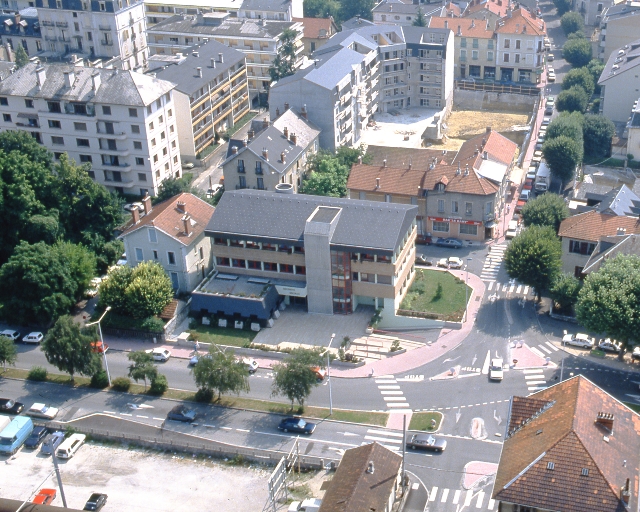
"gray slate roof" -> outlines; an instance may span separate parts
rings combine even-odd
[[[12,74],[12,73],[17,68],[14,62],[0,61],[0,81],[3,80]]]
[[[612,52],[602,72],[598,81],[599,84],[605,83],[609,79],[627,71],[630,69],[637,68],[640,64],[640,38],[627,45]],[[638,17],[640,22],[640,14]]]
[[[34,63],[29,63],[5,79],[0,85],[0,94],[37,98],[120,105],[137,106],[146,106],[174,88],[174,84],[132,71],[125,71],[114,69],[75,67],[71,65],[40,65],[45,69],[46,77],[42,87],[38,86],[35,69],[40,66]],[[66,87],[64,73],[70,71],[74,72],[74,82],[71,88]],[[99,73],[101,83],[97,91],[93,91],[91,76]]]
[[[638,217],[640,213],[640,199],[627,185],[623,185],[608,192],[604,197],[601,203],[597,206],[596,210],[601,213],[605,213],[620,216],[627,216]]]
[[[297,138],[297,145],[303,148],[307,148],[310,143],[319,135],[321,130],[313,123],[301,116],[292,109],[290,109],[282,113],[278,118],[273,121],[272,125],[282,133],[285,127],[286,127],[290,133],[295,133]]]
[[[341,27],[343,31],[348,30],[356,29],[363,26],[371,26],[375,24],[373,22],[359,17],[354,17],[341,23]]]
[[[287,10],[291,0],[243,0],[241,10],[250,11],[270,11],[283,12]]]
[[[202,23],[198,21],[197,16],[184,15],[175,15],[147,29],[149,33],[179,33],[199,35],[258,38],[269,39],[276,39],[286,28],[291,28],[298,22],[276,21],[267,20],[263,22],[257,20],[242,18],[227,19],[219,25]]]
[[[607,237],[600,241],[597,245],[594,251],[585,265],[582,272],[588,274],[598,271],[602,266],[606,260],[613,258],[620,254],[640,256],[640,235],[631,234],[633,235],[626,235]]]
[[[316,208],[321,205],[343,208],[331,241],[332,245],[356,249],[360,248],[388,252],[392,252],[399,247],[404,236],[408,231],[418,212],[417,206],[295,194],[288,194],[246,189],[247,190],[227,191],[223,195],[205,231],[208,236],[230,235],[252,237],[273,240],[285,240],[291,242],[299,242],[303,240],[306,221]]]

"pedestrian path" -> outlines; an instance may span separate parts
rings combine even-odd
[[[396,451],[401,451],[403,440],[403,432],[395,432],[381,429],[371,428],[368,429],[361,445],[367,445],[374,441],[391,450]]]
[[[506,283],[502,283],[494,281],[490,281],[487,287],[487,291],[493,293],[497,293],[510,294],[510,296],[521,296],[525,298],[533,298],[535,295],[535,291],[527,285],[520,284],[513,280]]]
[[[396,411],[400,411],[404,410],[411,411],[407,400],[399,386],[396,378],[392,375],[384,375],[376,378],[375,382],[382,395],[382,396],[386,403],[386,407],[390,410]]]
[[[433,486],[429,491],[429,503],[449,503],[456,506],[456,510],[462,509],[475,510],[481,509],[490,511],[497,510],[495,500],[491,499],[489,494],[483,491],[479,491],[443,488]]]
[[[504,251],[508,248],[506,244],[492,245],[490,251],[486,259],[480,276],[483,281],[490,282],[495,281],[502,264],[504,257]]]
[[[523,370],[524,378],[526,382],[528,391],[532,392],[542,390],[547,388],[547,383],[545,375],[543,369],[527,369]]]

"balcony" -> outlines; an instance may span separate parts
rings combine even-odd
[[[106,41],[102,40],[100,41],[101,45],[106,46],[113,46],[114,43],[111,41]]]
[[[107,131],[103,128],[98,127],[97,131],[98,135],[103,136],[107,136],[114,139],[124,141],[122,140],[127,140],[127,139],[129,135],[125,132],[118,132],[114,131],[110,132]]]
[[[68,28],[68,22],[55,22],[56,27],[63,28]]]
[[[88,104],[80,104],[66,103],[64,106],[64,113],[67,114],[84,116],[93,117],[95,116],[95,109],[94,105]]]
[[[99,25],[99,30],[106,31],[111,31],[111,27],[108,25]]]
[[[47,41],[57,41],[58,38],[55,36],[53,36],[45,35],[44,38]]]
[[[103,167],[107,170],[111,171],[122,172],[130,172],[132,169],[131,165],[127,163],[116,164],[112,165],[108,163],[102,163],[101,166]]]
[[[47,20],[41,20],[40,22],[42,26],[46,26],[53,27],[54,25],[55,24],[51,21]]]

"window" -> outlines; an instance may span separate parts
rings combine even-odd
[[[3,106],[8,106],[8,99],[5,97],[0,97],[0,105]]]
[[[451,204],[451,212],[454,213],[458,213],[459,211],[459,206],[458,201],[452,201]]]
[[[156,145],[156,140],[154,137],[151,141],[152,148],[153,147],[157,146]]]
[[[165,140],[166,136],[164,131],[162,132],[161,133],[161,140]]]
[[[85,123],[74,122],[74,129],[77,131],[87,131],[87,124]]]
[[[166,156],[168,151],[166,147],[162,150],[163,152],[163,156]]]
[[[142,143],[139,141],[134,141],[133,144],[134,149],[138,150],[142,150]]]
[[[137,125],[131,125],[131,132],[135,134],[139,134],[140,132],[140,127]]]
[[[61,129],[61,122],[57,120],[48,120],[48,124],[49,128]]]
[[[34,108],[34,105],[33,100],[29,99],[25,99],[25,104],[26,108]]]
[[[163,116],[161,114],[158,119],[159,124],[163,124],[164,120]],[[159,99],[158,101],[160,101]]]
[[[443,199],[438,199],[438,212],[442,213],[445,212],[445,200]]]
[[[129,117],[132,117],[137,118],[138,116],[138,112],[136,108],[129,108]]]
[[[488,51],[487,54],[487,60],[492,61],[494,60],[494,52],[492,51]]]
[[[515,43],[515,49],[520,49],[521,47],[521,40],[516,40]]]
[[[148,126],[149,126],[149,130],[153,130],[154,128],[154,123],[152,122],[150,122]]]
[[[158,162],[158,156],[156,153],[153,157],[153,162],[156,163]]]
[[[487,41],[487,49],[492,50],[494,49],[494,43],[493,39],[491,39]]]
[[[466,38],[461,38],[460,41],[460,46],[461,48],[465,48],[467,47],[467,43]]]
[[[276,272],[277,270],[277,263],[265,262],[263,263],[264,267],[264,271],[271,271]]]
[[[153,111],[152,109],[152,105],[148,105],[147,108],[147,114],[150,115],[151,115]]]
[[[587,242],[583,242],[572,240],[570,240],[569,252],[584,255],[591,255],[595,248],[596,244]]]
[[[282,264],[281,262],[280,267],[280,272],[283,273],[288,273],[293,274],[293,265],[287,264]]]
[[[507,63],[509,62],[509,54],[507,53],[505,53],[503,59],[504,62]]]
[[[473,48],[479,48],[479,40],[476,38],[475,37],[472,41],[472,44]]]
[[[174,265],[176,264],[175,253],[173,252],[168,252],[167,254],[168,260],[168,264],[170,265]]]
[[[265,190],[264,183],[264,182],[263,178],[257,178],[257,189],[260,190]]]
[[[155,229],[156,228],[149,228],[148,230],[148,234],[149,242],[152,243],[157,243],[157,233]]]
[[[77,146],[80,147],[90,147],[90,144],[89,139],[76,138],[77,144]]]
[[[505,39],[504,42],[504,48],[510,48],[510,39]]]
[[[158,109],[162,107],[162,103],[161,99],[157,99],[156,102],[156,106]]]
[[[59,160],[63,154],[62,152],[54,152],[54,158],[55,160]]]
[[[258,174],[263,174],[262,168],[261,161],[256,161],[255,169],[255,173]]]
[[[54,113],[60,113],[61,111],[61,107],[60,102],[53,102],[49,101],[51,102],[47,102],[49,112]]]
[[[221,257],[216,257],[216,265],[219,266],[226,266],[226,267],[230,266],[230,262],[229,258]]]
[[[9,114],[3,114],[3,120],[6,122],[11,122],[12,120],[11,115]]]
[[[479,56],[479,52],[476,50],[472,50],[472,60],[478,60]]]
[[[475,225],[465,224],[460,224],[459,229],[459,233],[462,234],[477,236],[477,228],[479,228]]]
[[[109,106],[102,106],[102,111],[103,115],[111,115],[111,107]]]
[[[262,268],[261,263],[260,261],[248,260],[247,261],[247,268],[257,270],[261,270]]]
[[[442,222],[434,221],[433,224],[433,231],[436,232],[443,232],[448,233],[449,231],[449,222]]]
[[[138,173],[138,181],[145,182],[147,181],[147,177],[146,173]]]
[[[520,61],[520,54],[515,54],[515,63],[519,63]]]
[[[83,163],[91,163],[92,161],[92,156],[90,155],[85,155],[81,154],[80,156],[79,154],[80,162]]]
[[[153,250],[153,258],[154,260],[158,260],[158,252],[155,250]]]
[[[75,103],[71,105],[73,105],[73,113],[77,115],[86,115],[87,113],[87,109],[85,104],[81,104]]]
[[[169,109],[168,112],[168,116],[169,118],[172,117],[172,109]]]
[[[51,136],[52,144],[57,145],[64,145],[64,141],[63,137],[55,136]]]
[[[470,202],[465,202],[465,215],[469,216],[472,215],[472,203]]]
[[[143,252],[142,248],[135,248],[136,260],[140,262],[141,261],[143,261]]]
[[[245,176],[239,176],[239,188],[244,189],[242,188],[246,188],[246,180]]]
[[[136,157],[135,160],[136,165],[144,165],[144,158],[140,157]]]

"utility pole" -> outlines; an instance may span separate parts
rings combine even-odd
[[[53,443],[53,436],[50,439],[49,445],[56,475],[64,508],[68,508],[62,482],[60,473],[54,448]]]
[[[406,451],[406,413],[403,417],[403,436],[402,459],[402,478],[403,496],[404,494],[406,485],[405,481],[406,477],[405,467]]]

